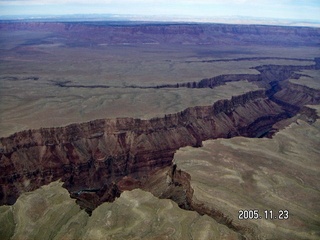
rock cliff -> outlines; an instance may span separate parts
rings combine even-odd
[[[162,167],[171,166],[174,153],[178,149],[185,146],[200,147],[203,140],[237,136],[258,137],[272,135],[272,126],[279,121],[293,116],[299,112],[307,115],[306,119],[314,121],[318,116],[303,106],[307,104],[316,104],[320,102],[319,90],[288,82],[289,77],[298,79],[301,75],[297,71],[311,69],[315,70],[319,69],[319,59],[315,59],[315,65],[299,66],[288,66],[266,65],[254,68],[261,73],[253,75],[243,74],[224,75],[191,83],[160,86],[152,88],[171,87],[210,88],[229,82],[245,79],[267,89],[249,92],[239,96],[235,96],[228,100],[219,100],[211,106],[192,107],[180,112],[162,117],[145,120],[129,118],[107,119],[101,119],[79,124],[72,124],[65,127],[47,128],[19,132],[7,137],[0,139],[0,150],[1,168],[0,181],[1,187],[0,192],[1,204],[13,204],[21,192],[32,190],[52,181],[61,178],[65,183],[65,187],[71,192],[72,196],[78,199],[84,207],[90,211],[103,202],[112,200],[120,195],[121,191],[140,187],[151,171]]]
[[[63,203],[71,203],[71,215],[79,213],[83,220],[81,228],[89,221],[87,237],[97,237],[91,230],[96,216],[103,218],[111,208],[105,207],[117,198],[114,205],[126,209],[116,213],[126,215],[141,199],[142,194],[155,202],[155,198],[139,189],[129,193],[125,191],[139,188],[151,192],[157,197],[171,199],[182,208],[195,211],[201,215],[208,215],[210,222],[214,220],[228,227],[231,235],[248,239],[258,239],[259,231],[247,224],[236,221],[236,214],[230,214],[228,208],[215,205],[210,196],[208,201],[199,201],[200,196],[196,191],[200,189],[192,186],[200,172],[206,172],[205,178],[198,180],[202,184],[207,180],[209,187],[226,184],[231,178],[232,194],[236,193],[240,188],[242,196],[251,195],[254,203],[258,196],[264,198],[260,191],[255,197],[254,185],[262,188],[265,182],[273,181],[268,187],[268,191],[273,191],[273,185],[282,182],[281,178],[286,175],[286,168],[290,170],[296,184],[293,188],[280,186],[279,191],[291,195],[299,195],[303,201],[310,198],[311,205],[316,197],[298,189],[303,184],[314,181],[317,148],[301,151],[316,142],[317,131],[310,135],[312,139],[305,145],[298,142],[301,136],[293,135],[298,131],[293,131],[290,141],[295,138],[294,145],[285,138],[277,138],[278,143],[265,151],[271,155],[256,161],[257,156],[263,156],[265,152],[239,154],[241,145],[248,147],[247,142],[257,143],[255,148],[262,149],[263,145],[260,141],[243,140],[229,159],[225,155],[233,151],[219,151],[224,146],[220,145],[210,154],[206,151],[209,159],[195,175],[192,170],[184,171],[178,163],[176,151],[185,146],[201,147],[204,140],[238,136],[253,137],[273,136],[274,132],[293,123],[302,134],[311,130],[319,117],[316,110],[307,105],[320,103],[320,90],[290,82],[289,79],[298,79],[304,75],[299,71],[320,69],[320,58],[309,59],[272,57],[268,56],[262,57],[206,60],[207,52],[203,51],[198,54],[200,62],[227,61],[284,60],[300,61],[305,63],[298,65],[265,65],[254,67],[255,74],[234,74],[222,75],[197,81],[159,85],[131,85],[116,86],[100,84],[88,85],[67,80],[54,80],[49,82],[59,88],[140,88],[144,89],[173,88],[211,88],[231,82],[246,80],[265,90],[252,91],[229,99],[216,101],[210,106],[191,107],[180,112],[146,120],[130,118],[102,119],[61,127],[33,129],[16,133],[8,137],[0,138],[0,205],[15,204],[14,206],[1,206],[2,214],[0,220],[6,224],[9,236],[26,236],[24,231],[39,221],[35,216],[44,216],[43,220],[50,222],[51,218],[60,219],[76,234],[72,237],[80,238],[79,231],[73,229],[67,219],[69,214],[61,215],[49,206],[60,199],[42,206],[48,200],[41,197],[42,193],[52,197],[51,191],[36,191],[35,197],[24,192],[31,191],[60,178],[73,199],[93,217],[88,220],[88,215],[74,206],[74,201],[66,197],[66,191],[61,189],[60,184],[54,188],[58,193],[63,191]],[[0,28],[2,32],[27,31],[45,33],[41,39],[28,38],[15,49],[5,50],[14,51],[39,45],[57,45],[63,47],[79,47],[88,46],[98,51],[105,45],[171,44],[175,47],[184,44],[222,46],[236,45],[307,46],[319,46],[320,30],[316,28],[206,24],[121,24],[93,23],[7,22],[1,21]],[[229,167],[221,178],[214,178],[213,172],[220,163]],[[18,77],[7,75],[3,79],[39,81],[39,76]],[[56,228],[59,237],[63,238],[67,230],[59,219]],[[32,222],[19,222],[15,216],[19,215],[19,207]],[[260,181],[253,177],[253,170],[266,177],[266,181]],[[303,172],[299,170],[309,166],[306,161],[311,161],[314,167]],[[310,215],[305,206],[297,215]],[[296,160],[299,172],[287,161]],[[295,227],[305,222],[299,221],[289,223]],[[276,158],[275,149],[280,152],[281,158]],[[280,178],[274,178],[273,174],[281,172]],[[222,196],[224,205],[230,197]],[[130,203],[118,204],[124,198]],[[213,168],[208,167],[216,157]],[[139,226],[145,222],[138,217]],[[300,149],[302,154],[297,156],[296,149]],[[251,168],[258,163],[263,167]],[[117,236],[124,237],[121,229]],[[133,208],[134,217],[141,214],[136,212]],[[40,234],[37,223],[36,234]],[[215,174],[221,174],[221,167]],[[275,203],[279,203],[279,198],[275,198]],[[244,206],[252,208],[254,204]],[[244,171],[244,164],[249,170]],[[310,205],[308,211],[314,210]],[[190,235],[189,228],[185,233]],[[292,203],[292,199],[284,204]],[[269,168],[273,171],[265,172]],[[190,226],[189,222],[183,226]]]
[[[285,111],[279,106],[267,98],[263,89],[234,97],[230,100],[221,100],[208,107],[193,107],[175,114],[166,115],[165,117],[146,120],[128,118],[112,119],[103,119],[81,124],[73,124],[65,127],[51,128],[24,131],[13,134],[9,137],[0,139],[1,179],[1,204],[13,203],[21,191],[31,190],[59,178],[65,182],[65,186],[72,192],[76,192],[80,195],[85,192],[97,193],[102,200],[112,200],[117,194],[117,184],[123,177],[128,176],[140,180],[147,176],[150,170],[170,165],[175,151],[184,146],[200,146],[203,140],[218,138],[226,138],[239,135],[254,137],[262,131],[266,131],[277,121],[287,117]],[[109,195],[109,189],[113,189]],[[102,202],[97,200],[97,204]]]
[[[0,235],[2,240],[13,239],[59,239],[64,240],[79,239],[143,239],[147,240],[154,239],[226,239],[242,239],[240,234],[234,232],[207,216],[201,216],[195,212],[182,210],[173,201],[166,199],[158,199],[150,193],[137,189],[130,191],[125,191],[121,196],[112,203],[104,203],[94,210],[91,217],[79,208],[73,199],[71,199],[66,189],[62,187],[60,182],[54,182],[29,193],[22,194],[13,206],[0,206]]]
[[[299,119],[275,134],[272,139],[253,139],[241,137],[225,139],[210,140],[203,142],[203,147],[199,148],[186,147],[178,150],[174,157],[174,164],[168,172],[168,181],[172,187],[186,193],[179,205],[183,208],[191,209],[201,214],[205,214],[240,234],[245,239],[318,239],[320,235],[319,228],[320,217],[318,200],[319,196],[319,143],[320,123],[319,118],[311,124]],[[286,209],[289,215],[287,219],[281,219],[281,215],[277,215],[272,220],[262,213],[267,209]],[[239,217],[239,212],[246,209],[257,209],[261,215],[261,218],[244,220]],[[169,198],[174,199],[176,194],[174,190],[168,189],[174,195]],[[311,107],[319,113],[319,105]]]
[[[317,46],[320,33],[319,28],[274,26],[222,24],[181,24],[159,23],[152,24],[134,23],[127,24],[121,22],[121,25],[98,22],[83,23],[79,22],[75,23],[69,22],[35,22],[3,21],[0,24],[0,29],[9,31],[16,30],[20,30],[43,31],[59,33],[65,38],[66,42],[69,46],[82,46],[93,45],[102,43],[115,44],[146,44],[144,43],[152,44],[166,43],[177,44],[200,44],[229,45],[235,44],[238,45],[253,45],[294,46],[304,45],[305,46]],[[48,43],[53,39],[47,39]],[[34,44],[31,39],[30,44]],[[77,42],[73,41],[78,38]]]

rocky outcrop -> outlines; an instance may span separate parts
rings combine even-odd
[[[80,196],[87,192],[97,192],[98,200],[94,200],[96,205],[106,199],[111,200],[117,196],[117,184],[124,176],[129,176],[139,180],[147,176],[150,170],[171,165],[174,153],[178,148],[185,146],[200,146],[203,140],[241,135],[254,137],[263,129],[270,128],[275,122],[286,117],[283,109],[267,98],[263,89],[234,97],[230,100],[221,100],[208,107],[193,107],[175,114],[166,115],[165,117],[146,120],[128,118],[112,119],[102,119],[80,124],[73,124],[65,127],[51,128],[18,132],[9,137],[0,139],[1,179],[1,204],[13,203],[20,192],[33,189],[59,178],[63,180],[69,191],[76,193]],[[86,194],[86,198],[91,194]]]
[[[281,90],[274,95],[274,99],[293,105],[293,106],[302,107],[307,104],[316,104],[320,102],[320,91],[309,87],[297,84],[292,83],[288,81],[289,82],[282,83],[278,86],[280,86]],[[290,97],[292,96],[296,96],[294,98]]]
[[[169,185],[174,185],[174,188],[182,188],[184,193],[185,193],[184,197],[183,202],[180,202],[179,206],[184,209],[191,210],[195,211],[201,215],[207,215],[209,216],[219,223],[226,226],[232,230],[240,234],[243,239],[256,239],[256,234],[253,229],[236,224],[233,221],[233,219],[231,219],[218,209],[213,209],[198,201],[195,201],[193,188],[191,186],[191,176],[187,173],[176,167],[178,166],[174,164],[169,170],[167,174],[169,179]],[[174,199],[177,197],[173,195],[169,198]],[[176,193],[171,188],[169,192]]]
[[[270,139],[252,139],[240,137],[229,139],[210,140],[203,142],[203,147],[197,148],[186,147],[178,150],[174,157],[174,166],[168,171],[169,183],[177,188],[183,188],[186,193],[184,201],[188,202],[187,206],[198,213],[205,214],[242,235],[244,239],[318,239],[320,235],[319,228],[320,216],[314,213],[319,211],[318,197],[319,193],[319,170],[320,124],[319,119],[311,124],[301,119],[297,119],[276,134]],[[290,216],[285,220],[278,217],[272,220],[263,215],[264,209],[288,209]],[[241,220],[238,213],[246,209],[257,209],[261,215],[261,219]],[[313,113],[305,108],[306,113],[311,117]],[[313,107],[319,111],[319,105]]]
[[[285,66],[273,65],[265,65],[259,66],[252,68],[261,73],[258,74],[233,74],[221,75],[210,78],[206,78],[199,81],[178,83],[172,84],[167,84],[152,86],[130,85],[123,86],[99,85],[86,85],[74,84],[70,81],[51,81],[56,86],[67,88],[125,88],[153,89],[174,88],[214,88],[218,86],[223,85],[230,82],[234,82],[246,80],[255,84],[262,88],[265,88],[269,90],[267,93],[269,95],[273,95],[277,91],[279,91],[279,82],[289,79],[298,79],[302,76],[307,76],[302,74],[296,73],[302,70],[315,70],[319,69],[319,59],[315,58],[312,65],[299,66],[289,65]],[[303,61],[303,59],[294,59],[297,60]]]
[[[252,68],[259,72],[259,74],[234,74],[215,76],[217,77],[203,79],[198,82],[179,83],[170,85],[161,85],[155,88],[177,88],[181,87],[192,88],[213,88],[225,84],[229,82],[234,82],[244,80],[254,83],[261,87],[268,89],[278,83],[282,81],[286,80],[290,78],[294,79],[298,79],[303,75],[296,72],[303,70],[315,70],[319,69],[319,59],[315,57],[314,62],[316,64],[312,64],[304,66],[299,66],[289,65],[285,66],[277,65],[265,65],[259,66]],[[272,89],[271,89],[271,94],[276,92]],[[143,88],[148,88],[147,86]]]
[[[112,203],[104,203],[94,210],[91,217],[79,208],[73,199],[70,198],[68,191],[62,187],[60,182],[54,182],[32,192],[22,194],[13,206],[0,206],[0,222],[1,226],[0,231],[1,240],[18,239],[45,239],[68,240],[75,239],[82,240],[93,239],[97,240],[110,239],[139,239],[143,240],[158,239],[201,239],[205,237],[207,239],[241,239],[240,235],[213,220],[207,216],[201,216],[195,212],[183,210],[170,200],[166,199],[158,199],[150,193],[139,189],[124,192],[118,199]]]
[[[151,170],[171,165],[174,153],[178,148],[186,146],[201,147],[201,142],[208,139],[223,138],[229,138],[235,136],[257,137],[268,136],[273,132],[272,125],[283,119],[291,117],[303,110],[305,104],[315,104],[320,102],[319,90],[291,83],[286,79],[293,78],[297,79],[302,75],[297,71],[304,70],[318,70],[320,58],[316,58],[313,65],[299,66],[289,66],[267,65],[255,67],[259,74],[241,74],[223,75],[212,78],[204,79],[198,82],[156,86],[151,88],[179,87],[198,88],[211,88],[229,82],[244,80],[250,81],[268,90],[260,90],[233,97],[229,100],[221,100],[216,102],[211,106],[192,107],[178,113],[166,115],[162,118],[156,118],[145,120],[129,118],[107,119],[102,119],[80,124],[72,124],[65,127],[47,128],[19,132],[5,138],[0,138],[0,196],[2,204],[7,203],[12,204],[22,191],[29,191],[57,179],[62,178],[72,195],[81,201],[83,206],[90,211],[104,201],[111,201],[124,190],[141,186],[141,181],[146,178]],[[309,111],[303,111],[308,114],[307,118],[314,121],[317,117]],[[69,82],[64,82],[60,87],[68,87]]]
[[[282,119],[290,117],[298,113],[307,104],[315,104],[320,102],[319,91],[308,87],[290,83],[287,79],[301,77],[296,71],[307,69],[319,69],[319,59],[315,59],[315,65],[299,66],[288,66],[266,65],[254,68],[261,73],[253,75],[243,74],[224,75],[195,82],[160,86],[151,88],[173,87],[210,88],[232,81],[247,80],[268,89],[251,92],[235,97],[230,100],[221,100],[210,106],[189,108],[179,113],[166,115],[162,118],[157,118],[146,120],[128,118],[114,119],[102,119],[80,124],[73,124],[65,127],[51,128],[24,131],[14,134],[9,137],[0,139],[1,175],[1,184],[0,195],[2,203],[13,203],[21,191],[28,191],[59,178],[63,179],[67,188],[71,191],[73,196],[81,200],[84,207],[88,209],[93,209],[103,201],[112,201],[129,184],[124,184],[123,177],[131,177],[133,181],[132,188],[141,186],[140,180],[148,175],[148,171],[153,169],[171,165],[174,152],[179,148],[185,146],[200,146],[203,140],[225,137],[226,138],[240,135],[249,137],[270,136],[267,132],[272,132],[272,125]],[[123,186],[118,189],[119,183]],[[304,111],[310,115],[310,111]]]

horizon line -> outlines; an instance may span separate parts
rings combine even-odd
[[[296,19],[274,18],[263,18],[244,16],[229,16],[209,17],[179,16],[157,15],[143,15],[133,14],[95,13],[77,13],[73,14],[49,14],[51,15],[43,14],[26,14],[20,15],[16,14],[8,15],[0,15],[0,21],[4,21],[8,20],[15,21],[63,21],[70,17],[69,21],[85,21],[89,22],[98,21],[139,22],[151,22],[186,23],[207,23],[228,24],[251,25],[268,25],[272,26],[313,27],[320,27],[320,21],[308,19]]]

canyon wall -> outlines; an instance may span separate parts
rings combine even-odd
[[[107,239],[140,239],[144,240],[157,239],[203,239],[204,237],[208,239],[242,239],[240,234],[232,231],[225,226],[219,224],[208,216],[201,216],[195,212],[182,210],[173,201],[166,199],[158,199],[150,193],[140,189],[136,189],[132,191],[126,191],[117,199],[112,203],[104,203],[94,210],[91,217],[79,208],[74,199],[71,199],[67,190],[63,188],[61,182],[54,182],[29,193],[22,194],[13,206],[0,206],[0,235],[2,240],[13,239],[49,239],[62,240],[81,239],[85,240],[90,239],[100,240]]]
[[[307,114],[307,118],[314,120],[318,117],[303,106],[307,104],[316,104],[320,102],[319,90],[291,83],[287,79],[300,77],[298,70],[319,69],[319,59],[315,59],[315,64],[307,66],[284,66],[268,65],[256,67],[260,74],[252,75],[243,74],[225,75],[199,81],[195,83],[179,84],[154,87],[189,87],[193,88],[212,87],[229,82],[243,80],[248,80],[267,89],[248,92],[242,95],[233,97],[229,100],[220,100],[209,106],[190,107],[178,113],[165,115],[164,117],[147,120],[128,118],[106,119],[100,119],[85,123],[68,125],[64,127],[44,128],[19,132],[7,137],[0,139],[0,181],[1,187],[0,192],[1,204],[13,204],[21,192],[32,190],[52,181],[61,178],[65,183],[65,187],[71,192],[72,196],[81,199],[84,207],[91,210],[104,201],[111,201],[127,188],[140,187],[153,170],[172,165],[173,156],[176,150],[185,146],[199,147],[204,140],[237,136],[256,137],[269,136],[274,132],[273,125],[281,120],[292,117],[298,113]],[[123,177],[130,177],[130,181],[124,181]]]
[[[29,207],[28,203],[16,201],[19,196],[29,196],[23,192],[31,191],[56,180],[61,179],[72,198],[94,218],[97,214],[108,215],[100,210],[109,204],[100,205],[105,202],[122,201],[126,196],[135,207],[140,195],[145,195],[140,189],[129,193],[122,191],[138,188],[151,192],[155,197],[171,199],[182,208],[195,211],[225,226],[241,239],[259,239],[257,229],[236,221],[235,215],[228,214],[229,210],[214,206],[214,201],[197,201],[197,188],[194,188],[195,176],[179,167],[176,151],[185,146],[201,147],[204,140],[238,136],[251,137],[271,136],[278,130],[295,121],[298,130],[302,125],[309,126],[303,133],[311,130],[319,117],[316,110],[305,105],[320,103],[320,90],[290,82],[289,79],[298,79],[302,76],[307,77],[300,70],[320,70],[320,58],[308,59],[262,56],[250,58],[221,59],[207,60],[207,57],[217,58],[205,48],[196,55],[199,62],[226,61],[249,61],[279,59],[305,62],[301,65],[266,65],[254,67],[256,74],[236,74],[222,75],[193,82],[177,83],[156,86],[122,85],[114,88],[140,88],[144,89],[173,88],[213,88],[227,83],[244,80],[255,84],[263,90],[253,91],[225,100],[220,100],[209,106],[190,107],[183,111],[147,120],[130,118],[102,119],[61,127],[34,129],[19,132],[7,137],[0,138],[0,205],[17,203]],[[319,46],[320,29],[300,27],[258,26],[207,24],[136,24],[128,23],[120,25],[93,22],[89,23],[10,22],[0,21],[0,30],[5,33],[23,31],[27,34],[38,32],[43,37],[26,39],[15,48],[7,51],[15,51],[39,45],[57,45],[64,48],[71,47],[87,47],[99,49],[106,45],[158,44],[154,48],[162,50],[160,44],[176,46],[186,45],[235,46],[238,51],[238,46],[276,46],[310,46],[315,48]],[[235,175],[232,179],[236,182],[233,186],[232,194],[243,188],[243,197],[252,194],[253,203],[247,207],[252,208],[257,199],[251,187],[260,182],[253,178],[251,168],[257,164],[276,169],[265,173],[267,181],[280,182],[273,175],[280,172],[280,179],[285,175],[282,171],[289,169],[295,183],[292,188],[287,187],[287,181],[278,192],[290,191],[289,195],[299,195],[311,208],[315,197],[298,189],[306,183],[314,181],[313,171],[317,167],[312,167],[311,175],[300,171],[303,167],[313,166],[300,161],[303,157],[312,162],[316,159],[315,155],[307,155],[314,150],[298,142],[303,138],[293,135],[288,139],[297,141],[293,148],[286,138],[277,140],[279,144],[269,149],[270,159],[266,158],[256,159],[265,153],[253,151],[253,156],[240,158],[238,148],[232,158],[224,158],[230,150],[220,151],[221,145],[209,154],[209,159],[218,159],[212,166],[212,170],[205,164],[201,165],[207,172],[204,179],[209,181],[208,186],[218,185],[224,187],[231,172]],[[109,88],[115,86],[99,84],[93,85],[77,84],[63,79],[50,82],[60,88]],[[230,165],[225,177],[212,179],[214,170],[219,175],[222,171],[216,168],[220,164]],[[12,215],[20,207],[0,206],[7,211],[0,220]],[[284,163],[278,168],[279,158],[275,158],[275,148],[283,154]],[[37,206],[42,212],[42,205],[37,200],[29,212],[37,214]],[[12,221],[11,235],[20,232],[13,229],[20,224]],[[300,155],[295,152],[298,147],[309,150]],[[240,176],[244,184],[239,187],[237,171],[244,174]],[[303,214],[311,216],[304,207],[296,216]],[[305,224],[303,221],[289,223],[294,227]],[[20,79],[37,81],[39,77],[33,76]],[[3,77],[13,81],[20,78],[8,75]],[[87,220],[88,216],[77,208],[77,212]],[[316,138],[316,133],[312,133],[309,147]],[[250,171],[245,172],[242,168],[246,161]],[[296,157],[297,165],[292,167],[290,161]],[[54,212],[64,219],[69,213],[61,215],[58,210]],[[263,171],[267,168],[255,167],[254,171]],[[244,56],[240,47],[238,55]],[[187,64],[190,59],[181,58]],[[301,205],[300,197],[295,205]],[[232,198],[223,196],[224,201]],[[121,211],[127,216],[127,209]],[[275,198],[275,202],[279,203],[279,198]],[[50,218],[50,214],[43,214]],[[279,229],[281,225],[274,225]],[[293,168],[298,166],[299,171]]]
[[[238,233],[245,239],[318,239],[320,235],[319,229],[320,215],[314,213],[319,212],[319,169],[319,139],[320,124],[319,119],[312,123],[298,119],[285,128],[278,132],[270,139],[254,139],[239,137],[228,139],[222,139],[210,140],[203,142],[203,147],[199,148],[186,147],[178,150],[174,157],[174,164],[168,172],[168,181],[173,188],[184,188],[181,192],[185,192],[184,203],[179,205],[209,216]],[[290,215],[285,221],[278,215],[272,220],[263,216],[258,219],[244,220],[240,218],[238,212],[247,209],[256,209],[261,213],[266,209],[287,209]],[[319,105],[313,106],[319,113]],[[169,190],[174,194],[174,190]]]
[[[36,22],[0,21],[0,30],[13,31],[19,30],[34,31],[43,31],[59,33],[67,39],[74,39],[66,42],[70,46],[85,46],[89,44],[93,45],[101,43],[116,44],[130,43],[135,44],[152,43],[157,44],[162,43],[181,44],[189,44],[240,45],[255,45],[292,46],[317,46],[319,43],[320,32],[319,28],[274,26],[222,24],[180,24],[158,23],[152,24],[132,23],[117,25],[116,23],[86,22],[58,22]],[[46,40],[38,43],[50,43],[51,39]],[[36,43],[30,40],[30,44]],[[73,41],[77,38],[77,42]]]
[[[98,192],[101,198],[110,200],[110,196],[100,190],[117,192],[117,183],[125,176],[130,176],[136,179],[142,179],[148,175],[148,171],[165,166],[171,166],[174,152],[179,148],[185,146],[200,146],[203,140],[218,138],[225,138],[239,135],[253,137],[260,132],[271,127],[275,122],[287,117],[285,111],[279,106],[267,98],[263,89],[234,97],[230,100],[221,100],[208,107],[193,107],[175,114],[166,115],[165,117],[146,120],[128,118],[112,119],[103,119],[81,124],[73,124],[65,127],[51,128],[24,131],[13,134],[9,137],[0,139],[1,179],[1,204],[13,203],[21,191],[31,190],[59,178],[65,182],[65,186],[72,192],[83,190]]]

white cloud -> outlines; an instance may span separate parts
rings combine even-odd
[[[191,16],[209,17],[226,16],[260,17],[265,18],[272,18],[309,19],[320,20],[320,0],[226,0],[169,0],[165,1],[157,0],[0,0],[0,15],[19,14],[26,14],[53,13],[58,10],[64,14],[85,13],[101,13],[124,14],[157,15],[163,15],[182,16],[186,15]]]
[[[87,5],[94,4],[132,4],[136,3],[149,4],[164,4],[162,5],[171,4],[251,4],[268,3],[270,4],[275,3],[279,3],[279,1],[273,0],[254,0],[256,1],[248,0],[173,0],[169,1],[157,0],[0,0],[1,5],[2,4],[15,5],[19,4],[20,5],[39,4],[43,5],[44,4],[89,4]],[[288,2],[288,0],[284,0],[286,1],[281,2]]]

